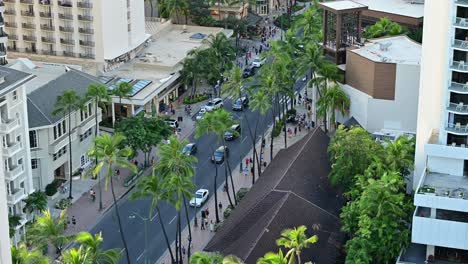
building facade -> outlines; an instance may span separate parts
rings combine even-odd
[[[4,14],[3,14],[5,10],[5,4],[2,2],[0,2],[0,65],[4,65],[8,63],[7,58],[6,50],[7,44],[7,37],[8,37],[5,31]]]
[[[12,264],[10,246],[9,230],[8,213],[8,209],[7,204],[4,197],[7,197],[6,190],[4,182],[5,182],[5,172],[2,170],[0,170],[0,264]],[[0,154],[0,163],[3,163],[3,159]],[[0,151],[2,148],[0,145]]]
[[[5,29],[9,36],[8,45],[8,50],[16,56],[35,55],[49,56],[48,59],[52,59],[56,56],[61,57],[87,59],[102,63],[107,67],[121,61],[127,60],[135,55],[136,50],[142,46],[148,38],[145,32],[144,3],[138,0],[101,0],[97,1],[91,0],[4,0]]]
[[[447,0],[445,1],[426,1],[425,5],[421,71],[419,94],[417,137],[416,145],[415,170],[413,180],[413,187],[415,191],[414,203],[416,208],[413,218],[412,231],[412,243],[425,245],[425,259],[430,260],[441,260],[462,263],[468,262],[468,132],[468,63],[468,1],[462,0]]]

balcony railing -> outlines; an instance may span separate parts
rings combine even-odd
[[[40,17],[45,18],[52,18],[52,13],[50,12],[40,12]]]
[[[467,124],[455,123],[449,123],[446,128],[447,132],[449,132],[453,134],[462,135],[468,135],[468,122]]]
[[[93,17],[88,15],[78,15],[78,20],[87,21],[93,21]]]
[[[16,11],[12,9],[8,9],[4,11],[4,15],[16,15]]]
[[[80,45],[85,46],[93,47],[95,46],[95,42],[91,41],[80,40],[79,43]]]
[[[6,172],[5,170],[5,176],[6,180],[11,181],[15,179],[24,171],[24,167],[20,165],[21,166],[14,166],[10,167]]]
[[[23,35],[23,39],[24,41],[35,42],[37,41],[37,38],[35,36],[31,36]]]
[[[35,30],[36,28],[36,24],[28,23],[22,23],[22,28],[28,29],[32,29]]]
[[[62,32],[74,32],[74,28],[73,27],[69,27],[59,26],[59,30]]]
[[[58,1],[58,5],[62,7],[70,8],[73,7],[72,3],[71,1],[63,0],[62,1]]]
[[[468,6],[468,0],[456,0],[455,3],[456,4],[466,6]]]
[[[73,52],[63,51],[63,56],[70,57],[76,57],[75,53]]]
[[[61,38],[60,41],[61,44],[72,45],[76,44],[74,43],[76,42],[72,39],[65,39]]]
[[[3,148],[3,155],[7,157],[11,157],[12,156],[20,150],[21,150],[21,143],[19,142],[15,142],[10,144],[5,148]]]
[[[19,122],[18,119],[12,119],[10,120],[2,120],[2,123],[0,123],[0,133],[5,134],[12,132],[15,129],[19,126]]]
[[[39,3],[43,5],[50,5],[51,4],[51,0],[39,0]]]
[[[33,11],[21,11],[21,15],[23,16],[34,17],[35,15]]]
[[[8,37],[9,40],[18,40],[18,36],[16,35],[11,35],[11,33]]]
[[[46,55],[50,55],[55,56],[57,55],[56,51],[46,50],[42,50],[42,54]]]
[[[0,49],[0,57],[3,57],[7,55],[6,49]]]
[[[77,6],[80,8],[92,8],[93,6],[93,4],[89,2],[83,1],[79,2],[78,1]]]
[[[80,54],[80,58],[90,59],[94,59],[95,57],[95,55],[93,54]]]
[[[20,3],[25,4],[29,4],[30,5],[34,4],[34,1],[32,0],[20,0]]]
[[[55,31],[55,27],[53,25],[43,24],[39,27],[43,30],[50,31]]]
[[[60,19],[73,20],[73,14],[67,14],[59,13],[59,17]]]
[[[457,17],[455,20],[455,26],[461,27],[468,28],[468,19],[464,18]]]
[[[55,38],[51,37],[41,37],[42,42],[49,43],[55,43]]]
[[[94,34],[94,30],[90,28],[79,28],[79,32],[85,34]]]
[[[3,0],[3,2],[8,3],[16,3],[16,0]]]
[[[459,49],[468,50],[468,41],[466,41],[455,39],[454,42],[453,47]]]
[[[448,111],[453,112],[459,114],[468,114],[468,105],[465,104],[461,102],[462,103],[450,103],[448,107],[447,108]]]
[[[8,199],[8,201],[10,204],[14,204],[18,202],[25,196],[25,192],[24,189],[20,188],[21,189],[14,189],[10,195],[7,195]]]
[[[17,23],[13,22],[5,22],[5,27],[12,28],[17,28]]]
[[[462,72],[468,71],[468,61],[466,64],[465,61],[453,61],[452,66],[452,70],[459,71],[464,71]]]

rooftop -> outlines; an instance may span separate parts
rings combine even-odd
[[[422,1],[414,0],[352,0],[355,2],[368,6],[369,11],[370,10],[388,13],[404,16],[416,18],[422,18],[424,15],[424,4],[418,3]]]
[[[320,3],[320,5],[328,8],[334,10],[338,11],[342,11],[350,9],[362,8],[366,8],[367,6],[357,2],[358,1],[344,0],[339,0],[341,1],[336,1],[324,2]]]
[[[377,62],[381,62],[401,64],[419,65],[421,57],[421,45],[408,38],[407,36],[401,35],[400,36],[388,37],[368,40],[372,43],[367,44],[360,48],[352,50],[351,51],[370,60]]]
[[[7,67],[3,66],[0,66],[0,79],[4,79],[3,80],[0,84],[0,96],[2,96],[18,87],[19,86],[34,78],[34,76],[25,72],[20,71],[15,69],[11,69]]]

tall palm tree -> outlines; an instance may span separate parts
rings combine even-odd
[[[317,104],[317,115],[324,118],[326,123],[327,117],[327,113],[330,112],[331,114],[331,122],[334,128],[337,121],[335,119],[336,111],[339,111],[343,116],[350,107],[350,101],[348,96],[338,84],[336,84],[325,91],[325,93],[318,99]],[[325,131],[327,131],[327,128],[325,124]]]
[[[202,64],[197,56],[197,53],[191,53],[195,56],[185,59],[182,65],[182,70],[180,71],[181,75],[182,81],[185,85],[190,85],[191,89],[190,96],[194,96],[196,92],[197,86],[197,84],[200,80],[200,78],[202,74],[201,68]]]
[[[234,98],[240,98],[242,95],[243,87],[246,82],[242,75],[243,74],[242,69],[238,66],[234,66],[227,74],[228,80],[224,83],[223,84],[224,89],[223,92],[229,96],[231,96]]]
[[[271,109],[272,105],[272,101],[271,99],[265,91],[261,90],[258,90],[254,95],[250,103],[252,110],[257,111],[257,116],[256,120],[258,120],[255,130],[254,138],[256,138],[257,128],[257,124],[262,120],[261,122],[264,122],[266,115],[267,112]],[[258,171],[259,177],[261,174],[261,168],[260,159],[258,162]],[[253,145],[253,150],[255,154],[256,152],[256,143],[254,140]],[[255,182],[255,174],[253,174],[252,177],[252,184],[256,183]],[[255,171],[255,160],[256,156],[254,154],[254,161],[252,165],[253,166]],[[262,136],[262,141],[264,138],[264,132],[263,131]]]
[[[172,18],[176,18],[178,24],[179,23],[181,22],[180,17],[182,14],[186,15],[188,8],[188,4],[187,0],[165,0],[161,2],[162,6],[162,13],[165,17]]]
[[[91,257],[90,251],[82,246],[81,246],[77,248],[72,248],[68,250],[63,253],[61,259],[57,262],[60,264],[94,264]]]
[[[314,0],[310,7],[303,13],[303,15],[298,17],[294,24],[294,28],[296,33],[302,32],[302,38],[310,42],[319,42],[322,38],[322,15],[318,7],[318,0]]]
[[[294,263],[301,264],[301,253],[304,248],[308,248],[310,245],[315,243],[318,241],[318,237],[315,235],[309,238],[306,233],[307,227],[303,225],[302,226],[296,227],[292,229],[287,229],[282,231],[281,236],[276,242],[278,246],[281,246],[289,249],[285,256],[287,258],[289,258],[289,262],[290,264]],[[293,259],[296,258],[297,262]]]
[[[33,222],[34,222],[36,214],[45,210],[48,208],[47,197],[45,193],[40,191],[36,191],[30,194],[29,194],[27,198],[22,201],[25,203],[24,209],[25,211],[26,212],[30,214],[33,214]]]
[[[156,214],[158,215],[159,221],[165,240],[167,248],[170,254],[172,263],[176,263],[169,239],[166,230],[164,223],[162,220],[159,206],[159,202],[166,200],[169,194],[167,188],[165,188],[166,184],[167,184],[161,173],[155,173],[154,169],[151,176],[143,178],[138,182],[137,187],[137,191],[132,194],[132,199],[140,199],[150,197],[151,201],[149,211],[148,219],[152,219],[153,215],[153,208],[156,209]]]
[[[72,236],[64,234],[67,226],[67,219],[66,210],[61,210],[59,217],[55,218],[51,215],[50,211],[46,210],[48,211],[44,211],[42,216],[38,217],[31,227],[29,234],[29,238],[34,245],[39,248],[46,248],[49,242],[51,244],[55,247],[57,254],[60,254],[62,249],[65,244],[72,240]]]
[[[133,88],[129,83],[123,82],[122,81],[111,93],[119,98],[120,111],[119,118],[122,118],[123,114],[122,99],[125,98],[129,98]]]
[[[13,246],[11,248],[12,264],[49,264],[50,262],[48,258],[42,254],[39,250],[35,249],[29,251],[25,244],[19,244],[17,247]]]
[[[220,32],[215,35],[210,34],[207,38],[202,41],[209,46],[212,51],[214,56],[218,60],[219,66],[223,72],[231,68],[232,62],[235,57],[235,52],[231,42],[224,33]]]
[[[85,97],[86,98],[93,101],[94,107],[95,126],[94,133],[94,137],[96,138],[98,134],[98,104],[104,112],[107,107],[103,102],[110,102],[111,98],[105,85],[101,85],[91,84],[88,88]],[[99,210],[103,210],[102,197],[101,175],[99,172],[98,177],[99,200]],[[97,157],[95,162],[97,165]]]
[[[132,149],[128,147],[123,147],[122,144],[126,137],[120,133],[116,133],[112,136],[106,133],[104,133],[95,138],[95,144],[88,152],[88,156],[97,158],[99,162],[95,166],[93,173],[95,177],[98,175],[105,165],[106,174],[105,189],[106,191],[109,181],[110,183],[116,217],[118,221],[119,231],[124,247],[126,253],[127,263],[131,263],[126,240],[125,239],[124,232],[122,227],[121,220],[114,189],[113,178],[113,167],[130,169],[133,173],[137,173],[137,169],[135,165],[131,163],[128,159],[132,154]]]
[[[58,96],[52,114],[54,116],[61,115],[64,119],[68,118],[68,130],[67,128],[68,136],[68,141],[69,163],[69,199],[73,199],[72,192],[72,171],[73,167],[71,134],[72,130],[71,123],[71,116],[75,111],[84,109],[83,105],[83,100],[77,95],[76,91],[72,90],[67,90],[62,93],[63,94]]]
[[[100,263],[105,264],[117,264],[120,258],[120,253],[118,249],[103,250],[102,247],[103,238],[100,232],[94,235],[94,236],[87,232],[80,232],[75,236],[75,241],[85,248],[88,256],[91,260],[91,263],[96,264]]]

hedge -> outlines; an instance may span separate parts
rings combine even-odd
[[[197,95],[186,97],[183,99],[183,103],[186,104],[192,104],[200,102],[208,99],[209,98],[208,95],[204,94],[201,94]]]
[[[51,196],[52,196],[57,193],[59,187],[62,181],[57,179],[54,179],[50,184],[46,185],[45,190],[46,195]]]

